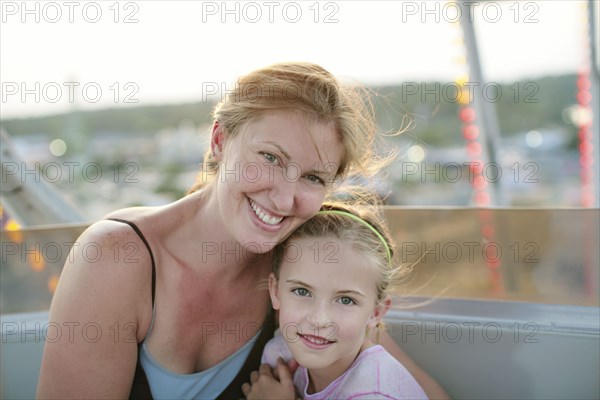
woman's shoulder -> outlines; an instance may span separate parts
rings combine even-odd
[[[189,195],[173,202],[158,206],[141,206],[125,208],[113,211],[106,215],[94,225],[101,223],[102,225],[107,226],[106,221],[112,224],[113,228],[119,230],[115,224],[114,220],[120,220],[122,226],[125,221],[136,226],[144,235],[160,237],[163,231],[170,231],[178,226],[184,215],[189,214],[189,210],[194,208],[193,196]]]
[[[141,227],[148,225],[152,225],[147,222],[153,211],[144,207],[136,207],[114,211],[89,226],[77,239],[76,246],[83,246],[87,248],[96,248],[99,254],[92,259],[102,263],[107,269],[110,265],[117,264],[127,261],[118,255],[119,249],[130,247],[136,247],[143,242],[142,237],[144,236]],[[76,252],[70,260],[85,262],[90,258]],[[112,251],[116,255],[111,258],[106,258]],[[144,257],[140,251],[140,254],[136,254],[136,258]],[[140,232],[138,233],[135,228]]]
[[[132,207],[111,212],[103,218],[90,225],[77,240],[79,246],[95,250],[94,257],[89,256],[88,252],[76,252],[70,260],[75,264],[81,266],[93,263],[97,268],[99,273],[104,273],[109,280],[112,275],[118,275],[121,279],[140,281],[140,276],[151,276],[153,259],[150,243],[153,235],[152,228],[155,224],[158,207]]]
[[[79,309],[85,305],[89,313],[112,315],[119,314],[129,321],[134,320],[142,326],[151,317],[149,313],[152,308],[151,292],[152,272],[152,257],[140,235],[128,224],[107,219],[112,218],[139,223],[143,210],[130,209],[115,212],[89,226],[72,245],[70,253],[65,263],[55,297],[55,310],[59,309],[67,315],[79,314],[84,311]]]
[[[160,206],[156,207],[135,207],[125,208],[113,211],[91,225],[85,233],[90,235],[102,241],[107,241],[116,240],[124,245],[135,243],[144,244],[144,241],[152,242],[152,237],[160,237],[160,229],[165,226],[165,223],[172,219],[166,206]]]
[[[102,218],[99,222],[114,219],[127,220],[125,221],[137,222],[141,221],[155,217],[160,214],[162,209],[164,209],[164,206],[153,207],[143,206],[139,206],[135,207],[131,207],[119,209],[111,212]]]

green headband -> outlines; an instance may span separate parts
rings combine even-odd
[[[381,233],[365,220],[352,213],[340,210],[323,210],[316,213],[316,215],[336,215],[345,216],[349,218],[362,224],[370,229],[381,241],[384,245],[385,249],[386,249],[389,263],[391,265],[392,261],[392,257],[390,248],[387,242]]]

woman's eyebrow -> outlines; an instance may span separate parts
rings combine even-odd
[[[291,161],[291,157],[278,143],[271,141],[266,141],[265,143],[269,144],[277,148],[280,153],[287,159],[285,160]],[[305,172],[311,174],[320,175],[322,176],[323,174],[328,175],[333,173],[332,171],[328,171],[325,167],[325,169],[315,168],[317,169],[313,168]]]
[[[271,141],[267,141],[266,143],[270,144],[277,148],[283,155],[283,156],[289,160],[290,159],[290,155],[284,150],[281,147],[278,143]]]
[[[329,171],[325,168],[321,169],[317,168],[312,168],[308,170],[307,169],[306,174],[308,174],[317,175],[323,177],[323,176],[327,176],[333,174],[333,172]]]

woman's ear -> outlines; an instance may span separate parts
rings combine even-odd
[[[211,138],[211,149],[213,157],[217,162],[222,160],[223,147],[225,139],[225,133],[223,128],[218,121],[214,121]]]
[[[274,273],[270,273],[269,278],[269,291],[273,308],[274,309],[279,311],[280,305],[278,286],[278,281]]]
[[[386,295],[376,306],[372,315],[369,321],[368,326],[370,328],[375,328],[381,321],[387,312],[391,308],[392,302],[390,295]]]

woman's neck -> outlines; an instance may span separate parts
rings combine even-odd
[[[271,256],[270,254],[252,254],[238,242],[234,240],[224,229],[220,229],[223,225],[218,208],[218,204],[210,186],[200,192],[191,194],[185,197],[172,205],[171,214],[177,219],[167,236],[163,240],[167,242],[171,252],[176,255],[184,263],[190,266],[215,266],[219,270],[214,272],[220,274],[223,280],[234,279],[252,272],[260,273],[262,269],[270,270],[270,265],[264,268],[260,267],[268,264]]]

